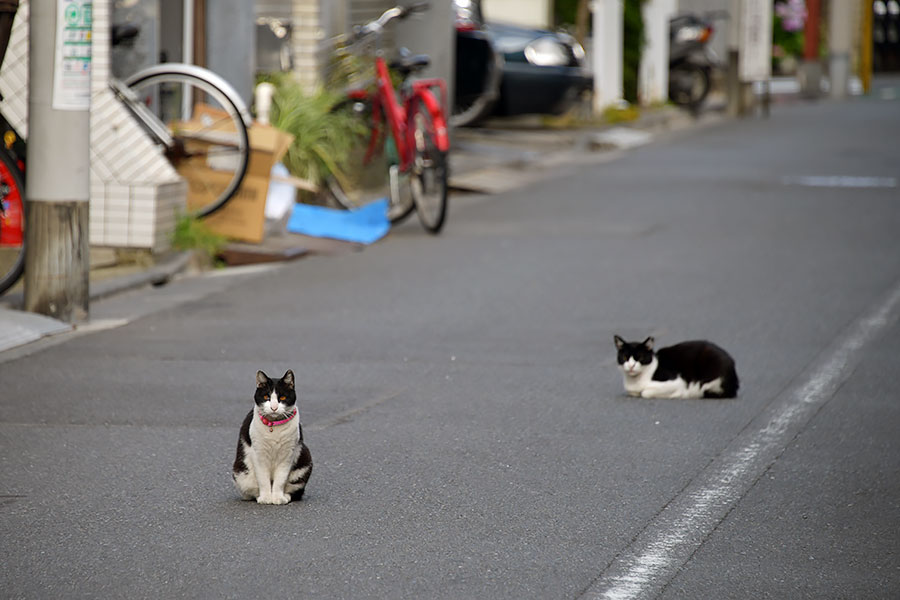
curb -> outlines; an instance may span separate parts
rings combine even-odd
[[[158,286],[167,283],[176,275],[184,271],[189,267],[192,255],[192,251],[182,251],[169,260],[154,266],[145,271],[95,282],[90,285],[89,300],[100,300],[129,290],[148,285]]]
[[[192,252],[188,251],[176,253],[172,258],[143,271],[89,283],[89,300],[100,300],[119,293],[147,285],[161,285],[166,283],[179,273],[187,269],[190,264]],[[20,309],[25,301],[22,291],[0,296],[0,308],[15,309]]]
[[[22,291],[0,297],[0,357],[5,352],[39,340],[43,338],[73,330],[75,325],[45,316],[20,310],[24,300]],[[127,291],[149,285],[155,286],[165,284],[175,276],[189,267],[193,252],[185,251],[177,254],[163,262],[143,271],[109,279],[89,283],[89,300],[94,301],[109,297]]]

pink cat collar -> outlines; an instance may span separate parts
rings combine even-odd
[[[260,415],[260,419],[263,424],[264,425],[270,428],[271,432],[273,427],[284,424],[288,422],[294,418],[297,414],[296,407],[293,412],[287,417],[281,420],[277,421],[271,421],[261,414]]]

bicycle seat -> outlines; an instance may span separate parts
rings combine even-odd
[[[403,55],[394,59],[389,63],[389,67],[398,72],[405,77],[415,72],[426,68],[430,63],[430,56],[423,54],[416,55]]]
[[[111,31],[112,45],[115,46],[122,44],[131,44],[140,33],[140,28],[135,25],[127,23],[122,23],[120,24],[113,24],[111,27]]]

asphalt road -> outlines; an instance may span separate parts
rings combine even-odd
[[[0,356],[0,589],[7,598],[760,598],[900,598],[900,392],[896,358],[900,350],[900,193],[897,186],[900,115],[896,91],[849,102],[776,106],[770,119],[750,118],[672,136],[609,161],[558,169],[557,176],[504,195],[455,197],[444,236],[432,239],[413,221],[362,253],[306,259],[270,270],[229,272],[121,295],[92,305],[93,328]],[[239,425],[251,402],[256,369],[278,376],[290,367],[297,375],[303,426],[315,465],[304,501],[281,507],[241,502],[229,476]],[[624,397],[614,358],[614,333],[633,338],[653,334],[661,346],[690,338],[711,338],[734,354],[743,386],[737,400],[646,400]]]

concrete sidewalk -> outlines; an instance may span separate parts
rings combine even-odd
[[[614,124],[565,127],[546,126],[544,118],[537,116],[489,120],[482,127],[457,129],[453,132],[450,162],[450,185],[453,190],[475,193],[494,194],[528,186],[541,179],[552,176],[562,165],[584,164],[608,159],[613,152],[626,150],[650,143],[657,135],[719,121],[724,118],[724,101],[709,102],[704,112],[694,116],[682,109],[669,105],[651,109],[643,109],[636,120]]]
[[[189,268],[191,256],[191,252],[179,252],[162,256],[152,265],[137,265],[92,269],[90,276],[89,297],[90,301],[95,301],[143,286],[164,284],[176,275]],[[38,340],[44,337],[73,330],[76,326],[49,317],[21,310],[23,299],[20,282],[13,290],[0,297],[0,353]]]

